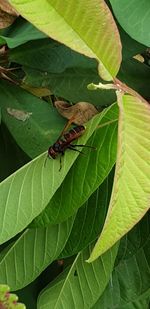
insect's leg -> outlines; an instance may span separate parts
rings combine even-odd
[[[85,155],[82,151],[78,151],[80,150],[74,148],[74,146],[73,148],[71,144],[69,147],[68,145],[68,149],[70,149],[74,151],[76,151],[84,155]]]
[[[62,166],[62,157],[64,154],[64,152],[61,152],[60,157],[60,165],[59,172],[61,170]]]

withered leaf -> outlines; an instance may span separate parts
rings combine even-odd
[[[5,12],[11,15],[18,16],[19,15],[15,9],[11,6],[8,0],[0,0],[0,9]]]
[[[72,122],[78,125],[81,125],[85,123],[98,113],[98,111],[95,106],[90,103],[86,102],[79,102],[73,105],[71,105],[68,103],[64,101],[55,101],[55,103],[54,104],[58,111],[61,115],[69,120],[72,120]]]
[[[18,15],[18,14],[6,0],[0,0],[0,29],[6,28],[7,27],[11,25],[14,21]]]

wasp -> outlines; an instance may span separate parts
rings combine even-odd
[[[71,150],[79,152],[83,154],[80,150],[76,149],[76,147],[87,147],[95,149],[95,148],[90,146],[84,145],[78,145],[72,144],[73,141],[77,139],[84,133],[85,129],[85,127],[81,125],[77,126],[76,126],[67,132],[65,133],[63,133],[62,137],[59,138],[53,145],[49,147],[48,152],[48,157],[51,158],[56,159],[56,158],[60,153],[60,169],[58,170],[61,170],[61,156],[64,155],[66,149],[71,149]]]

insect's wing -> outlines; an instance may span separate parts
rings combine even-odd
[[[64,134],[64,137],[67,142],[70,143],[78,138],[82,135],[85,130],[86,129],[82,126],[76,126],[76,127],[72,129],[68,132]]]

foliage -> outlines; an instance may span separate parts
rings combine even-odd
[[[9,285],[28,309],[65,308],[86,308],[121,309],[148,308],[150,296],[149,274],[150,244],[149,202],[150,198],[149,176],[150,172],[150,114],[149,97],[150,67],[149,34],[147,30],[149,25],[148,13],[150,9],[148,1],[93,0],[36,1],[22,0],[1,1],[0,0],[0,15],[2,19],[0,26],[0,160],[0,205],[1,209],[0,222],[1,229],[0,238],[0,283]],[[88,102],[95,105],[99,113],[85,124],[85,131],[75,144],[89,146],[83,149],[83,154],[66,149],[60,166],[60,154],[55,160],[47,158],[47,150],[58,138],[66,123],[65,119],[60,115],[54,105],[56,100],[65,101],[73,105],[78,102]],[[0,302],[0,307],[12,309],[11,305],[3,306]],[[18,303],[15,308],[21,308]]]

